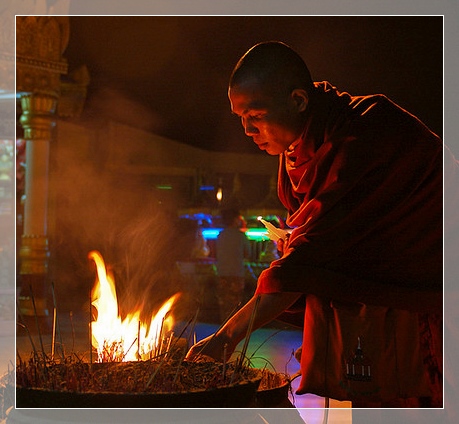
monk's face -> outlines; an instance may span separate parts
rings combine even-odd
[[[228,92],[232,113],[240,117],[246,135],[252,138],[259,148],[271,155],[278,155],[287,149],[301,134],[303,128],[304,118],[303,112],[307,103],[307,96],[304,92],[305,98],[298,99],[297,93],[284,91],[271,87],[266,88],[255,79],[250,79],[229,88]]]

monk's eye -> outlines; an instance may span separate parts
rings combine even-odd
[[[260,120],[264,118],[265,116],[265,114],[263,113],[254,113],[256,114],[251,114],[250,117],[252,120]]]

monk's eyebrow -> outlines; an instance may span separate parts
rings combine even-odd
[[[266,110],[266,106],[265,108],[261,103],[254,103],[252,104],[251,104],[244,110],[241,113],[237,113],[233,111],[231,111],[231,114],[238,116],[242,116],[248,114],[252,112],[261,112]]]
[[[231,110],[231,114],[235,116],[240,117],[244,115],[248,114],[251,109],[245,109],[245,110],[240,113],[239,113],[232,111]]]

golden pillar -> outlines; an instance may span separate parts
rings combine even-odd
[[[68,42],[68,17],[38,16],[16,17],[16,90],[20,97],[22,112],[20,119],[26,142],[26,157],[24,223],[19,254],[20,259],[19,278],[20,287],[19,304],[20,313],[24,316],[35,316],[45,319],[49,314],[50,283],[47,279],[49,251],[48,244],[48,185],[49,151],[56,120],[55,116],[60,90],[60,76],[67,72],[67,65],[62,55]]]

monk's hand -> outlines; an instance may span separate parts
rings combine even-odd
[[[286,248],[290,237],[290,233],[288,232],[286,232],[284,236],[284,237],[278,239],[276,243],[277,250],[280,257],[282,257]]]
[[[228,341],[224,337],[217,335],[211,335],[201,340],[191,347],[186,356],[186,360],[191,361],[205,361],[210,359],[220,362],[225,362],[229,357],[232,353],[234,349],[230,349],[228,346]]]
[[[285,243],[285,240],[281,238],[279,239],[278,239],[276,244],[278,253],[281,258],[283,255]]]

